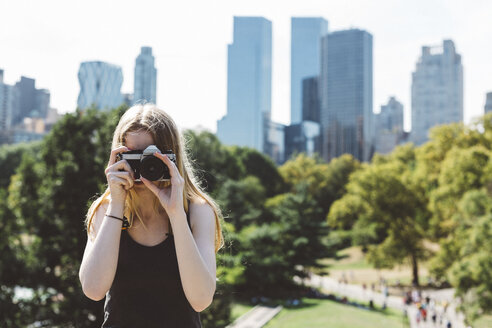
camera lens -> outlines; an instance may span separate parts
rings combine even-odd
[[[153,156],[144,157],[141,161],[140,170],[140,174],[145,178],[151,181],[155,181],[160,179],[164,174],[167,170],[164,163],[159,159]]]

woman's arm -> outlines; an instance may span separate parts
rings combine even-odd
[[[180,275],[185,295],[195,311],[200,312],[207,308],[212,302],[216,287],[216,269],[215,246],[215,215],[211,207],[204,200],[201,203],[190,203],[190,221],[193,232],[190,231],[187,221],[185,212],[173,215],[170,218],[174,235],[175,245]]]
[[[121,202],[116,203],[110,202],[109,206],[107,205],[101,205],[96,212],[93,222],[94,226],[93,235],[95,239],[88,238],[81,265],[79,272],[79,277],[84,294],[89,298],[93,300],[98,301],[104,298],[106,293],[112,285],[116,271],[119,252],[119,247],[121,234],[122,222],[118,220],[104,217],[105,213],[122,218],[124,206]]]

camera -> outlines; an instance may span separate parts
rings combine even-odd
[[[172,162],[176,163],[175,155],[170,149],[162,152],[154,145],[151,145],[143,150],[132,150],[127,152],[119,153],[117,156],[118,160],[126,160],[129,164],[134,173],[135,181],[141,181],[139,176],[142,176],[148,180],[153,181],[166,181],[170,180],[170,174],[167,165],[158,158],[153,155],[156,152],[166,154]]]

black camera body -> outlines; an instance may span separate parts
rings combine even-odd
[[[125,160],[128,162],[134,173],[135,181],[141,181],[139,176],[142,176],[148,180],[153,181],[170,181],[170,175],[169,170],[166,164],[162,162],[162,160],[152,155],[156,152],[166,154],[172,162],[173,161],[176,165],[176,160],[175,155],[172,151],[168,150],[161,152],[155,145],[151,145],[143,150],[136,150],[120,153],[117,156],[118,160]]]

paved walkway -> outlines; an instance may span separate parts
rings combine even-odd
[[[352,299],[365,302],[373,301],[375,305],[382,306],[386,302],[386,306],[406,312],[409,318],[411,328],[428,328],[426,327],[438,328],[445,327],[448,320],[452,323],[452,328],[465,328],[464,319],[463,315],[456,312],[456,301],[453,296],[454,292],[453,289],[445,289],[436,291],[430,290],[421,292],[423,297],[428,296],[436,302],[435,310],[438,314],[436,317],[436,323],[434,324],[431,319],[431,314],[428,315],[426,323],[422,320],[417,323],[418,311],[416,305],[407,306],[403,303],[403,297],[391,296],[386,297],[381,293],[366,289],[358,285],[343,284],[332,278],[313,274],[310,279],[302,281],[307,285],[318,288],[325,292],[334,293]],[[446,310],[441,305],[445,300],[449,305]]]
[[[227,328],[261,328],[276,315],[282,310],[282,306],[273,307],[269,307],[261,305],[256,305],[255,307],[234,321],[231,325],[227,326]]]

